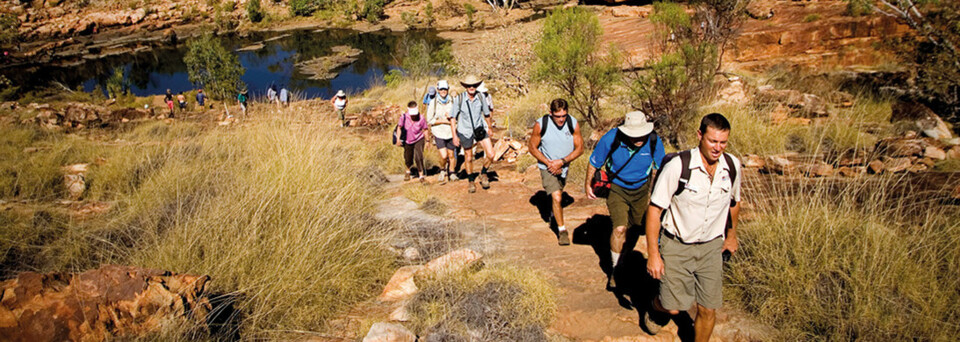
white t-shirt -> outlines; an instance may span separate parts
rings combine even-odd
[[[446,103],[442,103],[439,98],[439,95],[433,98],[428,105],[426,117],[427,121],[431,128],[430,129],[432,135],[438,138],[446,140],[453,138],[452,128],[449,122],[448,114],[451,110],[454,102],[453,100],[453,96],[448,94]]]
[[[661,168],[651,196],[651,203],[667,211],[661,223],[664,230],[678,237],[685,243],[706,242],[724,234],[732,199],[739,203],[742,174],[739,159],[731,156],[737,171],[735,182],[731,182],[729,168],[724,157],[721,157],[712,183],[704,167],[702,157],[698,148],[691,150],[690,177],[685,189],[681,194],[674,196],[681,173],[682,162],[680,157],[673,158]]]
[[[345,108],[347,100],[345,98],[341,98],[337,97],[336,99],[335,97],[334,104],[336,109],[341,110]]]

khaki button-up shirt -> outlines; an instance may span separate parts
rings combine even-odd
[[[692,150],[690,163],[691,175],[685,189],[681,194],[674,196],[681,173],[682,162],[680,157],[673,158],[662,167],[651,196],[651,203],[666,210],[661,223],[664,230],[678,237],[685,243],[705,242],[724,235],[727,220],[732,201],[739,202],[742,174],[737,157],[732,157],[735,165],[727,165],[725,158],[721,157],[712,182],[703,164],[702,157],[698,148]],[[736,167],[738,177],[732,183],[730,178],[730,167]]]

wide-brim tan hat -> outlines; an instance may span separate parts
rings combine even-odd
[[[477,76],[473,75],[467,75],[465,79],[460,82],[464,87],[477,86],[482,82]]]
[[[644,136],[649,134],[653,131],[654,125],[653,123],[648,121],[646,114],[641,111],[634,111],[626,114],[624,123],[619,128],[619,130],[629,137],[635,138]]]

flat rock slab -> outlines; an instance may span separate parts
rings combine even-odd
[[[310,75],[310,79],[319,80],[331,79],[337,77],[338,73],[332,71],[353,63],[363,51],[349,46],[337,46],[332,48],[334,54],[327,56],[319,57],[297,63],[296,65],[299,71],[306,75]]]

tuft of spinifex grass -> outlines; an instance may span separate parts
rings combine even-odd
[[[419,335],[430,335],[441,340],[465,336],[475,336],[477,341],[547,341],[545,330],[552,320],[557,309],[553,288],[542,275],[530,269],[497,265],[477,271],[469,269],[438,277],[426,279],[409,305],[413,328]]]
[[[738,230],[742,248],[727,269],[727,298],[762,320],[778,328],[786,340],[951,340],[960,332],[960,280],[956,276],[960,270],[960,209],[940,204],[939,199],[929,195],[903,196],[902,190],[892,190],[895,183],[909,180],[896,178],[881,178],[854,184],[820,181],[800,189],[782,185],[771,188],[768,193],[756,193],[757,211],[755,218],[743,223]]]

